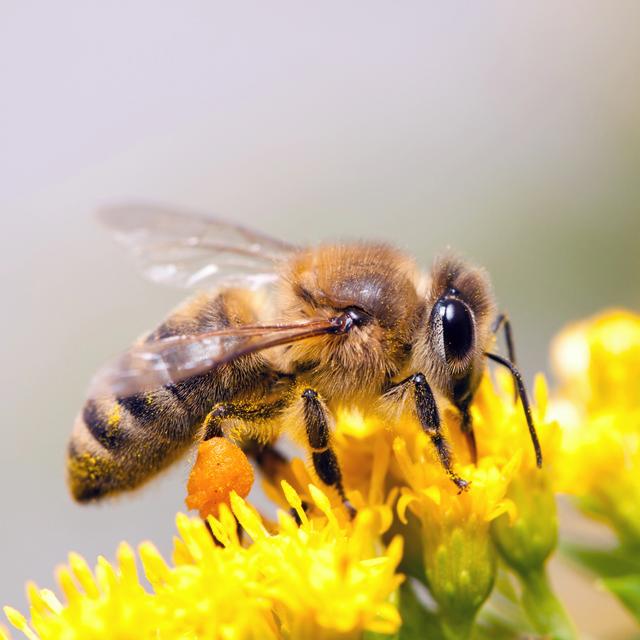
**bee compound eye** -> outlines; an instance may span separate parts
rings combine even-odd
[[[474,346],[474,321],[470,310],[466,304],[457,298],[446,298],[438,301],[436,310],[439,315],[442,327],[442,334],[445,358],[447,360],[464,358]]]

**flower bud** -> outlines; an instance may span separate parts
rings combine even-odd
[[[547,636],[564,640],[575,639],[575,630],[562,605],[554,593],[545,570],[545,564],[557,545],[558,527],[555,500],[548,473],[530,468],[514,478],[506,494],[516,506],[516,515],[511,519],[503,515],[492,523],[493,538],[503,559],[516,573],[520,579],[522,587],[521,598],[523,607],[536,631]]]
[[[428,585],[432,595],[438,604],[444,632],[447,638],[467,638],[470,634],[478,611],[491,592],[496,574],[496,553],[489,534],[489,523],[481,520],[472,515],[466,522],[460,522],[451,526],[444,526],[434,523],[425,523],[423,531],[425,537],[424,554],[424,568]]]
[[[536,469],[526,471],[513,479],[507,494],[516,506],[516,515],[512,522],[506,514],[493,521],[493,536],[500,553],[509,566],[521,574],[542,567],[557,545],[558,529],[555,500],[547,474]]]

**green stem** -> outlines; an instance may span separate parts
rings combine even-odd
[[[554,640],[575,640],[577,636],[575,629],[562,604],[554,593],[544,567],[531,570],[525,574],[520,574],[523,589],[522,596],[522,605],[537,632],[546,635]]]
[[[472,632],[474,628],[475,618],[474,616],[468,617],[461,616],[454,613],[450,616],[443,612],[440,614],[441,622],[441,626],[444,637],[448,640],[468,640],[471,636]]]

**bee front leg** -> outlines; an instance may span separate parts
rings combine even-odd
[[[403,399],[406,393],[412,393],[414,411],[423,430],[430,438],[436,450],[440,463],[456,486],[462,491],[468,489],[469,483],[456,474],[453,469],[450,448],[442,432],[440,418],[435,398],[424,374],[416,373],[393,386],[385,395],[386,400]]]
[[[302,394],[304,420],[308,442],[312,451],[312,459],[315,471],[322,482],[329,486],[335,487],[351,516],[355,516],[355,510],[346,497],[342,482],[342,475],[337,458],[330,444],[330,412],[315,390],[308,388]]]

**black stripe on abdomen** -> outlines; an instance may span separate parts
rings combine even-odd
[[[116,398],[119,405],[128,411],[134,419],[138,421],[141,425],[145,425],[156,420],[159,414],[157,405],[157,401],[150,397],[140,394],[129,396]]]
[[[165,385],[164,387],[176,400],[183,408],[186,408],[193,392],[193,390],[183,382],[178,383],[174,383]]]
[[[118,413],[111,419],[103,414],[94,400],[88,400],[84,406],[82,418],[87,428],[93,437],[105,448],[109,450],[114,450],[123,446],[127,440],[127,435],[122,426],[122,416]]]

